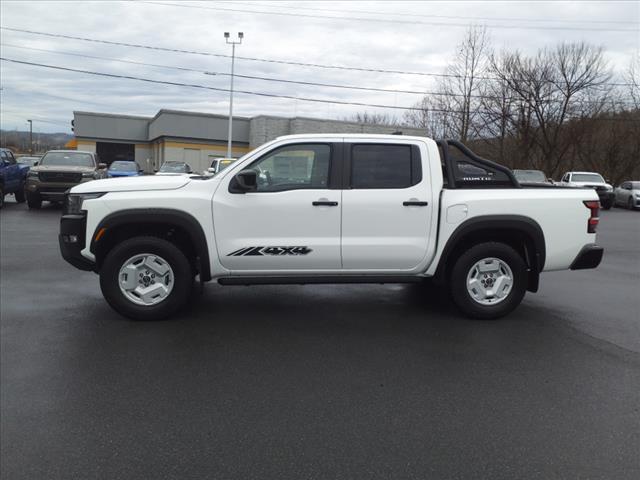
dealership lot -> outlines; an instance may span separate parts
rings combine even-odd
[[[140,324],[118,317],[103,300],[95,274],[77,271],[61,259],[56,241],[60,209],[48,205],[38,212],[9,201],[1,213],[1,473],[4,478],[625,478],[640,477],[640,213],[617,209],[602,213],[599,241],[605,248],[605,259],[597,270],[543,274],[539,294],[528,294],[522,306],[508,318],[489,323],[461,318],[441,292],[414,285],[373,285],[222,287],[210,283],[193,307],[176,320]]]

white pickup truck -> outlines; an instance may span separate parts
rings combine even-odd
[[[594,268],[601,262],[603,249],[595,244],[599,210],[598,196],[594,190],[541,186],[521,186],[508,168],[478,157],[458,142],[396,135],[319,135],[284,136],[257,148],[214,177],[200,176],[156,176],[101,180],[80,184],[67,193],[58,241],[64,258],[77,268],[98,272],[103,296],[116,311],[133,319],[158,319],[171,315],[187,303],[196,276],[200,282],[215,280],[224,285],[338,283],[384,283],[421,282],[429,278],[448,287],[458,308],[472,318],[489,319],[505,315],[519,305],[526,291],[536,292],[541,271]]]

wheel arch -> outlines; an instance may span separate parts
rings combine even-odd
[[[543,270],[546,258],[546,248],[544,234],[539,224],[529,217],[516,215],[486,215],[468,219],[456,228],[447,241],[439,260],[434,276],[437,281],[443,282],[447,280],[453,266],[454,261],[460,254],[473,245],[484,242],[495,241],[505,243],[513,247],[523,256],[528,268],[528,290],[534,292],[538,290],[539,273]]]
[[[199,222],[191,215],[181,210],[158,208],[146,208],[142,209],[131,209],[112,213],[103,218],[91,235],[90,250],[96,257],[96,272],[100,269],[102,262],[109,251],[120,241],[140,235],[155,235],[168,240],[187,250],[193,265],[197,270],[202,282],[211,280],[210,259],[206,236]]]

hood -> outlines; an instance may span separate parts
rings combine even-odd
[[[118,177],[92,181],[80,184],[71,189],[71,193],[92,193],[113,192],[136,191],[171,190],[180,188],[190,182],[189,176],[133,176],[131,177]]]
[[[52,166],[44,165],[39,165],[34,167],[31,167],[31,171],[38,172],[76,172],[80,173],[87,172],[93,172],[97,169],[94,167],[73,166],[55,165],[50,165]]]

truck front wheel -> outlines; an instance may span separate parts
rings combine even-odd
[[[100,286],[106,301],[120,314],[135,320],[160,320],[175,313],[186,304],[191,292],[193,283],[193,275],[190,263],[182,251],[172,243],[156,237],[135,237],[124,241],[113,248],[105,258],[100,271]]]
[[[14,196],[17,203],[24,203],[26,199],[24,185],[21,185],[19,189],[15,192]]]
[[[27,191],[26,193],[26,197],[27,203],[29,209],[40,209],[42,205],[42,200],[39,194],[37,193],[32,193]]]
[[[519,305],[526,291],[527,285],[527,267],[521,255],[508,245],[496,242],[489,242],[475,245],[462,254],[457,260],[453,268],[450,279],[451,294],[456,305],[468,316],[478,319],[494,319],[506,315]]]

